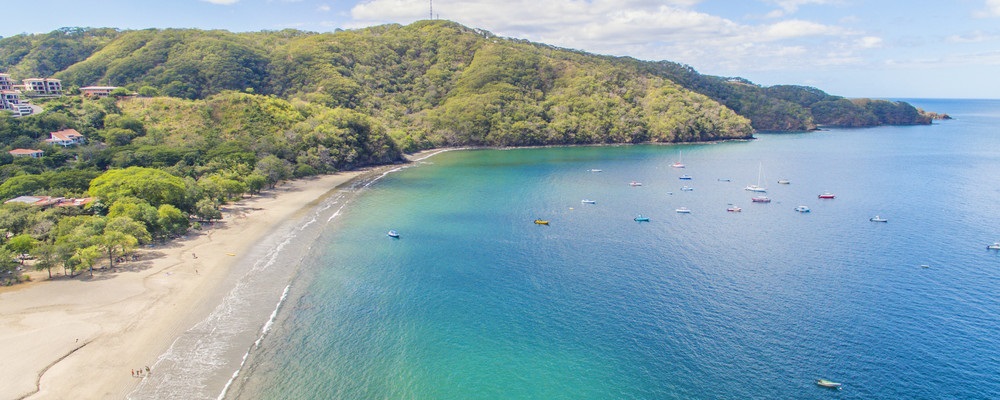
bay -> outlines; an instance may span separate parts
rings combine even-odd
[[[995,398],[1000,396],[1000,335],[1000,256],[985,246],[1000,239],[1000,188],[995,177],[1000,168],[1000,100],[907,100],[918,106],[957,118],[927,126],[833,129],[797,134],[758,134],[754,141],[669,146],[654,145],[451,151],[388,175],[366,187],[349,206],[325,220],[326,228],[304,253],[299,270],[269,332],[253,350],[227,397],[327,399],[570,398],[716,399],[737,398]],[[760,167],[771,204],[752,203],[744,186],[756,181]],[[814,385],[818,377],[844,383],[837,392]],[[687,169],[670,168],[682,153]],[[638,213],[650,217],[648,224],[632,221]],[[886,224],[868,221],[875,214],[889,219]],[[399,240],[385,236],[391,228],[401,233]],[[550,220],[549,226],[533,224],[535,217]],[[797,205],[809,206],[809,214],[793,211]],[[836,199],[817,198],[829,190]],[[731,203],[743,212],[726,212]]]

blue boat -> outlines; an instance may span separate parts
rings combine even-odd
[[[690,175],[684,174],[679,177],[680,180],[692,180],[692,177]]]
[[[648,222],[650,221],[649,217],[646,217],[640,214],[634,218],[634,221],[639,222]]]

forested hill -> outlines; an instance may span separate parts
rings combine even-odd
[[[374,123],[387,129],[400,148],[408,151],[443,145],[518,145],[695,141],[750,137],[754,129],[792,131],[813,129],[818,125],[862,126],[930,123],[930,119],[906,103],[843,99],[810,87],[784,86],[762,87],[741,79],[701,75],[689,67],[671,62],[651,62],[625,58],[600,56],[502,37],[447,21],[437,20],[320,34],[290,30],[247,33],[175,29],[130,31],[69,28],[42,35],[20,35],[0,40],[0,70],[9,71],[15,79],[49,75],[63,80],[64,86],[119,85],[147,95],[160,95],[192,100],[209,98],[229,90],[301,101],[329,108],[345,108],[374,117]]]

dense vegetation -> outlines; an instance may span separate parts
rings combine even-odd
[[[191,224],[218,219],[218,205],[292,178],[400,161],[404,152],[443,146],[483,146],[704,141],[751,137],[754,130],[808,130],[820,125],[858,126],[929,123],[928,117],[908,104],[876,100],[847,100],[813,88],[793,86],[762,87],[741,79],[704,76],[681,64],[599,56],[497,36],[446,21],[422,21],[407,26],[391,25],[321,34],[290,30],[249,33],[177,29],[129,31],[69,28],[41,35],[20,35],[0,40],[0,69],[16,79],[50,76],[61,79],[70,96],[36,101],[46,112],[18,119],[0,114],[0,200],[25,195],[98,198],[86,208],[37,208],[14,203],[0,206],[0,232],[7,233],[3,252],[35,254],[40,267],[58,266],[73,270],[90,267],[101,257],[113,261],[141,243],[184,233]],[[44,143],[50,131],[75,128],[88,139],[87,145],[65,148]],[[89,85],[121,85],[115,97],[96,100],[74,96],[77,87]],[[45,151],[42,158],[13,158],[5,150],[34,147]],[[10,267],[8,254],[1,253],[0,271]]]

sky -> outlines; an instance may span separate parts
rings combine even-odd
[[[322,33],[392,23],[405,24],[431,18],[450,20],[504,37],[516,38],[599,54],[671,61],[689,65],[704,74],[745,78],[764,86],[787,84],[814,86],[829,93],[849,97],[898,98],[1000,98],[1000,0],[546,0],[37,0],[12,2],[2,7],[10,17],[0,23],[0,36],[48,32],[63,27],[110,27],[122,29],[170,28],[221,29],[236,32],[295,29]]]

